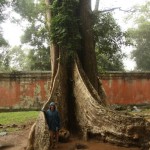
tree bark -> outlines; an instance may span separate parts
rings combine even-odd
[[[91,17],[92,13],[91,8],[91,1],[87,0],[81,0],[80,3],[80,16],[81,24],[80,29],[82,37],[82,41],[81,45],[82,49],[82,53],[80,59],[81,62],[84,70],[90,81],[94,88],[98,91],[98,81],[97,77],[98,75],[96,59],[95,49],[95,45],[93,33],[93,29]]]
[[[56,74],[58,66],[59,51],[58,45],[55,43],[51,43],[50,46],[50,55],[51,65],[52,79],[52,84],[54,79],[54,78]],[[46,18],[47,28],[50,33],[51,20],[52,16],[51,12],[49,8],[51,4],[51,0],[45,0],[46,8]]]
[[[44,105],[42,109],[44,110],[48,109],[49,102],[51,101],[55,101],[60,112],[62,120],[63,120],[62,125],[62,126],[66,127],[67,125],[68,120],[67,115],[67,108],[68,90],[68,83],[67,85],[68,80],[67,63],[67,59],[65,60],[63,59],[67,57],[67,55],[66,51],[60,48],[57,43],[53,42],[50,42],[50,47],[51,65],[51,70],[52,74],[51,81],[50,96],[48,100]],[[50,31],[51,25],[51,18],[53,17],[51,12],[49,8],[52,3],[52,1],[50,0],[45,0],[46,7],[47,21],[48,30]],[[61,99],[61,103],[60,101]]]
[[[79,58],[82,65],[83,69],[85,72],[88,78],[93,86],[99,94],[103,103],[103,104],[107,105],[106,94],[103,88],[100,80],[98,80],[98,74],[96,58],[95,48],[95,44],[93,32],[92,15],[91,5],[91,1],[89,0],[81,0],[80,3],[80,18],[81,24],[80,29],[82,37],[81,45],[82,49],[82,51],[79,55]]]
[[[42,109],[45,110],[48,108],[50,101],[55,101],[60,112],[61,116],[62,127],[67,127],[77,132],[82,131],[82,134],[85,139],[96,137],[102,140],[117,144],[124,146],[128,146],[132,145],[137,146],[143,146],[149,147],[150,133],[150,125],[146,120],[141,117],[135,117],[128,114],[121,113],[113,111],[106,107],[105,96],[102,86],[98,81],[97,74],[98,76],[97,69],[94,41],[92,29],[91,15],[90,0],[80,0],[79,10],[79,19],[80,17],[79,29],[81,33],[82,38],[81,45],[81,50],[74,52],[74,57],[69,58],[68,51],[62,47],[58,46],[58,44],[53,42],[51,48],[52,53],[51,54],[52,63],[53,67],[52,72],[52,81],[51,86],[50,97],[44,105]],[[48,129],[44,114],[43,112],[40,112],[39,116],[30,133],[28,145],[27,150],[49,150],[50,143],[49,138]],[[50,1],[46,0],[49,7]],[[47,14],[51,15],[49,9]],[[52,16],[46,18],[50,18],[54,16]],[[70,61],[68,60],[73,59]]]

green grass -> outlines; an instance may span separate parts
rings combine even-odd
[[[5,125],[18,124],[16,125],[21,124],[25,124],[32,121],[34,122],[36,119],[39,113],[38,111],[26,111],[22,112],[10,112],[0,113],[0,124]]]

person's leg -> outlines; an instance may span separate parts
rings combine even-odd
[[[59,131],[56,131],[56,141],[58,144],[59,138]]]
[[[57,130],[55,133],[55,148],[59,147],[58,146],[59,136],[59,132]]]
[[[50,147],[53,148],[54,146],[54,133],[51,129],[49,132],[50,132]]]

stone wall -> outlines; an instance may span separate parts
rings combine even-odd
[[[127,73],[119,72],[110,72],[102,74],[101,73],[100,78],[101,80],[108,97],[108,102],[111,104],[150,104],[150,72],[131,72]]]
[[[47,100],[49,94],[50,78],[50,72],[16,72],[12,73],[0,73],[0,109],[6,108],[19,109],[26,108],[24,109],[33,108],[40,108],[44,101]]]
[[[11,73],[0,73],[0,109],[4,109],[2,108],[8,109],[12,108],[13,109],[28,109],[28,108],[32,109],[40,108],[44,101],[48,99],[49,94],[50,80],[51,77],[50,72],[15,72]],[[150,72],[143,72],[137,73],[133,72],[129,73],[115,72],[108,72],[110,73],[106,73],[100,74],[99,78],[102,80],[102,83],[107,94],[109,104],[150,104]]]

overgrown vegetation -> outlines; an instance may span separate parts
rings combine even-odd
[[[70,0],[64,0],[60,6],[60,2],[58,0],[54,0],[52,6],[51,4],[52,17],[50,30],[51,36],[50,34],[51,40],[51,41],[59,45],[59,46],[64,48],[64,49],[73,51],[79,49],[79,45],[81,37],[78,29],[78,19],[77,14],[78,10],[77,10],[79,3],[79,2],[75,0],[70,1]],[[76,14],[73,13],[76,12]]]

